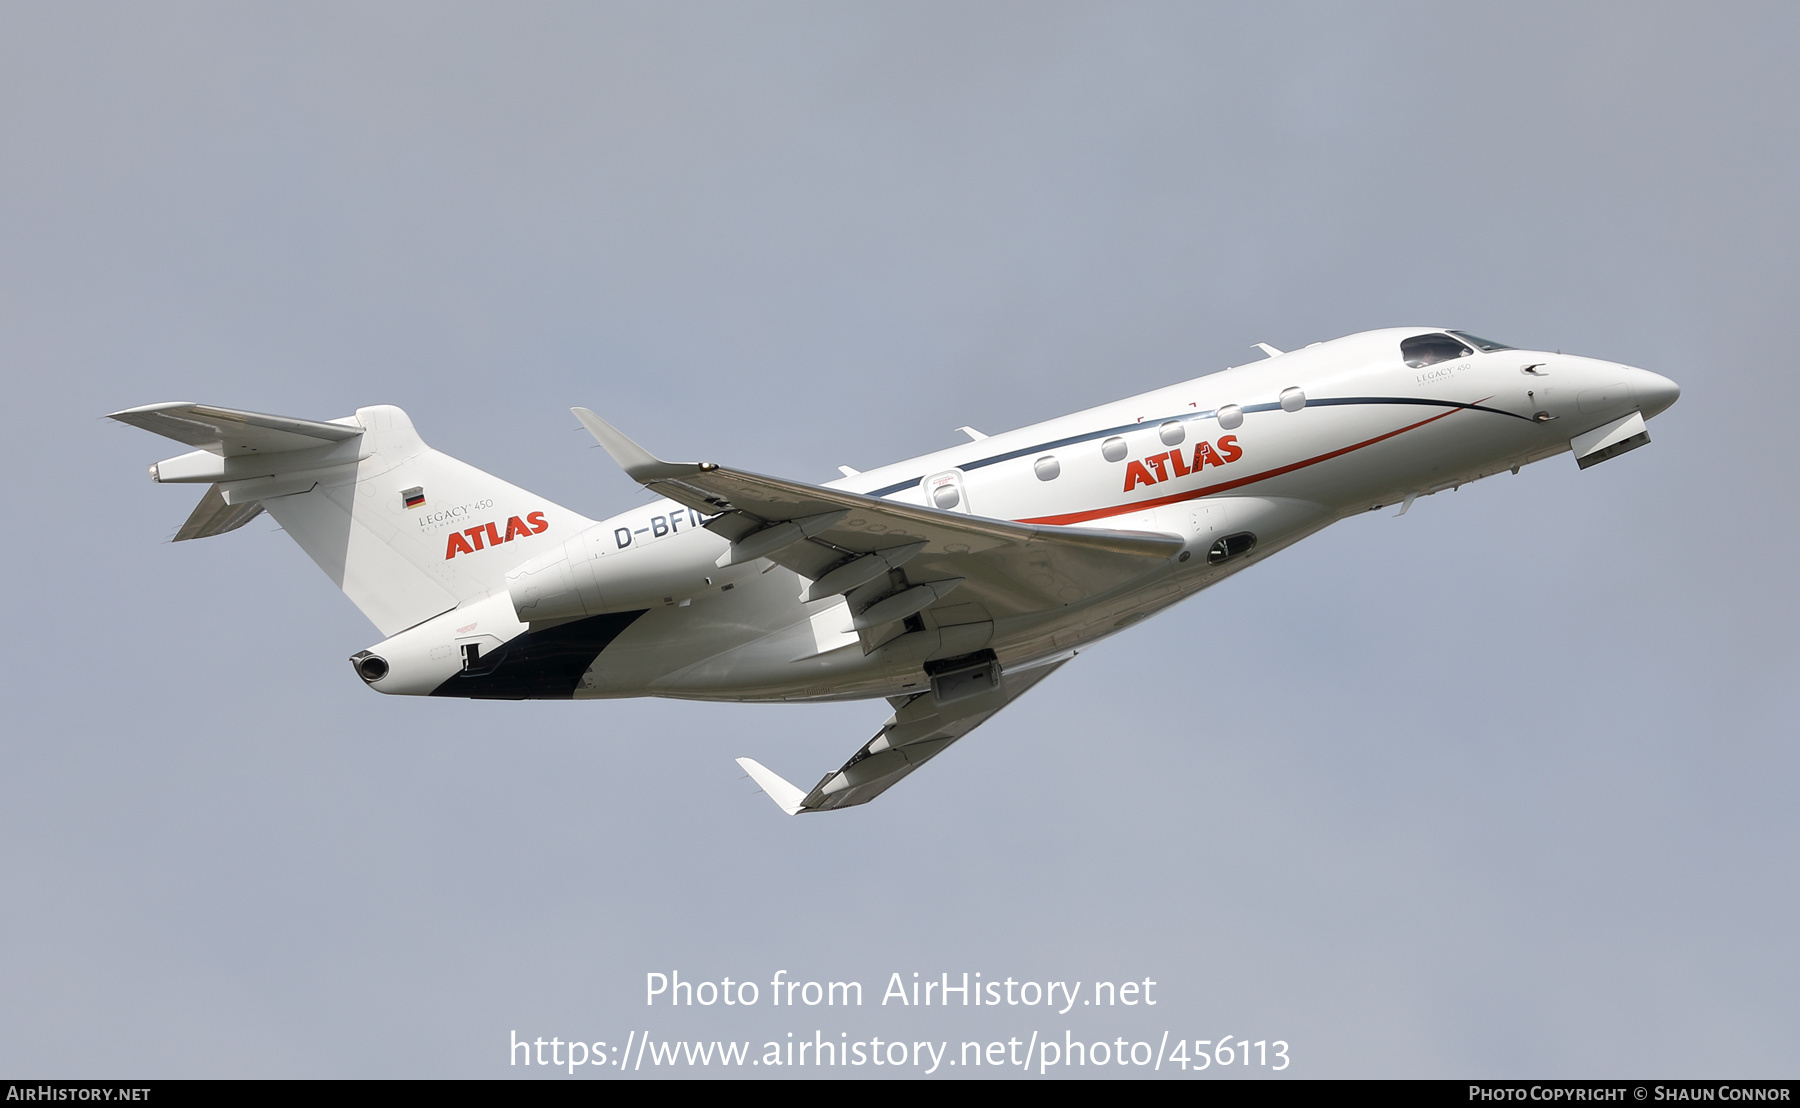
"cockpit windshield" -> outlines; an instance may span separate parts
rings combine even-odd
[[[1401,352],[1403,360],[1408,367],[1419,368],[1468,356],[1473,352],[1463,342],[1444,333],[1430,333],[1409,338],[1401,342]]]
[[[1516,349],[1507,345],[1495,342],[1461,331],[1453,330],[1448,333],[1459,338],[1472,345],[1481,352],[1491,352]]]

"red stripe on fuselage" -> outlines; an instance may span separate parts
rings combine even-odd
[[[1060,515],[1023,519],[1016,522],[1032,524],[1071,525],[1199,498],[1272,478],[1330,460],[1429,424],[1466,409],[1456,408],[1441,414],[1352,445],[1262,473],[1186,492],[1153,498],[1139,502]]]

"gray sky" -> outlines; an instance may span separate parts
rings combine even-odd
[[[5,439],[12,622],[0,683],[9,711],[0,764],[0,1073],[37,1076],[507,1076],[507,1036],[785,1040],[786,1033],[991,1041],[1016,1036],[1287,1040],[1297,1076],[1794,1076],[1800,1038],[1796,809],[1794,375],[1800,11],[1783,4],[1033,4],[7,5],[0,13],[0,358],[16,413]],[[1319,339],[1417,321],[1634,363],[1684,386],[1649,448],[1583,473],[1566,457],[1335,528],[1094,649],[878,803],[849,813],[785,820],[730,761],[748,753],[798,782],[836,766],[877,728],[887,707],[455,702],[374,696],[343,660],[381,637],[265,517],[231,536],[170,546],[194,493],[147,483],[144,466],[181,448],[96,416],[177,398],[322,419],[394,402],[437,447],[596,518],[642,501],[566,413],[587,404],[654,448],[816,481],[953,444],[959,423],[996,432]],[[1156,979],[1154,1010],[898,1010],[875,1003],[891,972],[1033,980]],[[645,1009],[645,972],[767,981],[775,970],[870,989],[860,1010]]]

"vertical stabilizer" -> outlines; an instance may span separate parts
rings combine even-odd
[[[202,447],[194,453],[160,463],[151,472],[158,481],[211,481],[204,503],[211,526],[196,526],[192,517],[180,538],[221,533],[266,510],[386,636],[467,602],[505,591],[506,571],[589,527],[593,521],[425,445],[402,409],[386,405],[360,408],[354,417],[323,424],[193,405],[158,405],[117,414],[114,418]]]

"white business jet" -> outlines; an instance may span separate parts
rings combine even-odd
[[[211,485],[175,541],[231,532],[266,509],[387,638],[350,659],[359,678],[381,693],[500,699],[658,697],[740,701],[888,698],[893,715],[843,766],[802,790],[748,757],[738,763],[790,815],[869,802],[1064,664],[1082,646],[1120,630],[1339,520],[1571,451],[1583,470],[1649,442],[1644,421],[1674,404],[1680,389],[1661,375],[1603,360],[1513,348],[1453,329],[1374,330],[1286,353],[1261,343],[1266,359],[1000,435],[962,428],[971,442],[819,486],[743,471],[717,462],[664,462],[583,407],[573,412],[624,471],[663,499],[598,523],[425,446],[400,408],[378,405],[326,423],[178,402],[117,412],[111,417],[199,448],[150,467],[153,480]]]

